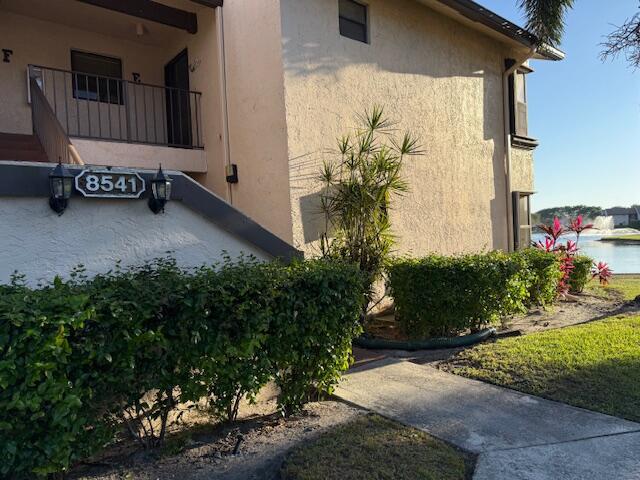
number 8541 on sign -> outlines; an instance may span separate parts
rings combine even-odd
[[[121,198],[139,198],[146,189],[145,180],[136,172],[101,169],[86,169],[79,173],[75,178],[75,184],[76,190],[86,197]]]

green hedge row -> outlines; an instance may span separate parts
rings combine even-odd
[[[396,315],[405,333],[412,339],[456,335],[467,330],[476,331],[499,320],[502,316],[522,311],[530,304],[546,304],[555,300],[557,285],[561,275],[555,255],[534,249],[529,249],[513,254],[497,252],[451,257],[432,255],[418,259],[404,259],[394,262],[389,269],[389,287],[395,302]]]
[[[58,279],[40,289],[31,289],[16,282],[0,289],[0,477],[31,478],[66,470],[72,463],[97,451],[112,440],[117,431],[126,428],[148,447],[162,443],[168,417],[177,404],[207,397],[212,408],[223,420],[234,420],[240,397],[252,397],[272,378],[281,389],[279,407],[287,414],[300,408],[313,390],[330,391],[350,360],[352,338],[359,334],[363,292],[361,277],[355,267],[319,261],[298,262],[288,266],[272,263],[260,263],[249,259],[191,271],[183,271],[171,260],[160,260],[140,267],[112,272],[89,280],[75,272],[69,282]]]

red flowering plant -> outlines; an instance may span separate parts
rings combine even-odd
[[[558,284],[558,295],[565,296],[569,291],[569,280],[574,268],[574,259],[579,251],[578,245],[581,233],[585,230],[593,228],[593,224],[584,224],[582,214],[576,218],[570,220],[568,227],[563,226],[558,217],[554,217],[553,223],[550,225],[542,224],[537,226],[545,233],[545,240],[534,243],[534,247],[557,254],[560,264],[560,269],[562,273],[562,277]],[[591,279],[598,278],[600,284],[607,285],[612,275],[612,271],[605,262],[600,262],[593,266],[591,273],[592,275]],[[564,243],[559,242],[560,237],[569,232],[574,232],[576,235],[576,241],[568,240]]]
[[[585,230],[594,228],[594,223],[584,224],[582,215],[578,215],[577,219],[571,219],[570,222],[569,230],[576,233],[576,247],[579,242],[581,233]]]
[[[598,278],[600,284],[604,286],[608,285],[609,281],[613,275],[613,273],[609,266],[604,262],[597,262],[599,263],[594,265],[591,271],[592,275],[591,279]]]

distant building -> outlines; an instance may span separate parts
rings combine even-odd
[[[636,222],[640,220],[640,205],[636,205],[628,208],[624,207],[615,207],[608,209],[603,210],[601,214],[604,216],[609,216],[613,217],[615,227],[622,226],[629,226],[632,222]]]

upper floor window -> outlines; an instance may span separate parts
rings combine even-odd
[[[368,43],[368,10],[367,6],[352,0],[339,0],[339,27],[341,35],[361,42]]]
[[[73,72],[72,85],[74,98],[114,104],[124,104],[122,81],[122,61],[117,58],[71,50],[71,68]]]
[[[510,78],[509,84],[511,123],[511,134],[522,137],[528,137],[527,91],[526,82],[526,75],[528,72],[524,70],[517,70]]]

